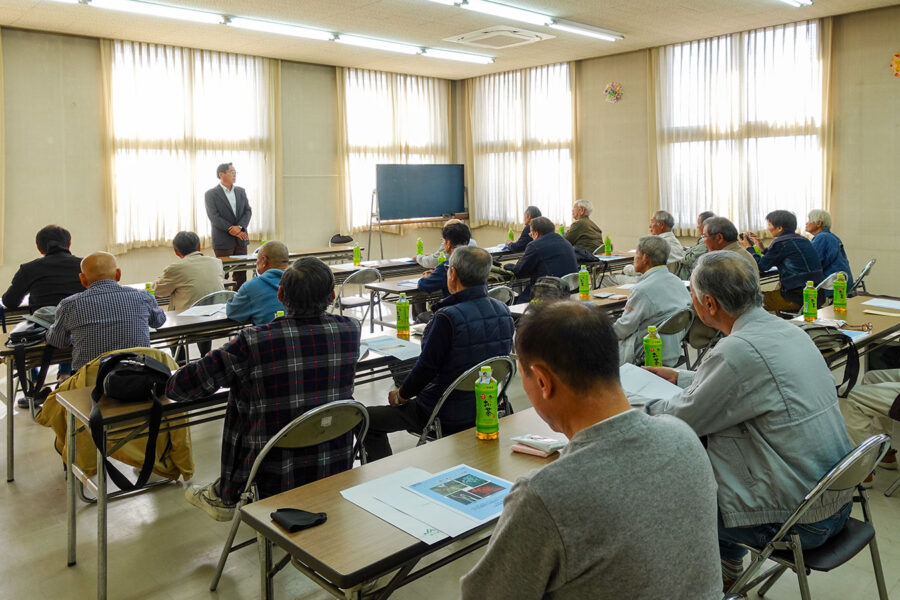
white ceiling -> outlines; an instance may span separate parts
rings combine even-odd
[[[156,0],[152,1],[230,15],[264,19],[430,47],[492,55],[497,60],[491,65],[476,65],[353,47],[333,42],[313,41],[234,29],[221,25],[206,25],[133,15],[86,6],[62,4],[48,0],[0,0],[0,25],[95,37],[143,41],[271,57],[302,62],[373,69],[457,79],[550,63],[602,56],[755,28],[894,5],[897,0],[816,0],[812,7],[794,8],[778,0],[501,0],[505,3],[625,34],[625,39],[613,44],[544,27],[524,24],[423,0]],[[459,45],[442,39],[496,25],[508,25],[555,35],[553,39],[507,49],[493,50]]]

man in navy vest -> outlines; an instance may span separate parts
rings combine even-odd
[[[370,424],[365,446],[369,462],[392,454],[387,433],[397,431],[421,432],[438,401],[448,386],[465,371],[487,359],[510,352],[514,327],[508,308],[502,303],[487,296],[486,282],[492,263],[491,256],[482,248],[463,246],[455,249],[449,260],[447,283],[451,295],[436,303],[434,316],[425,330],[420,356],[399,389],[392,389],[388,395],[389,406],[369,407]],[[447,434],[473,427],[475,419],[475,402],[471,392],[454,392],[444,403],[439,413],[443,433]]]
[[[564,238],[554,231],[554,223],[544,216],[533,218],[530,224],[532,237],[534,241],[526,247],[524,254],[516,264],[506,268],[514,273],[517,278],[530,278],[532,284],[541,276],[552,276],[561,277],[578,271],[578,263],[572,245]],[[530,301],[531,285],[519,296],[517,303],[524,303]]]

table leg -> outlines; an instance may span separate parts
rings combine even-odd
[[[67,411],[67,444],[66,496],[67,524],[68,533],[67,565],[72,566],[76,564],[76,532],[75,497],[75,483],[74,468],[76,452],[75,444],[77,423],[73,412]]]
[[[14,482],[14,415],[13,411],[14,407],[14,370],[13,365],[14,361],[11,357],[7,357],[6,361],[7,365],[7,395],[6,399],[7,411],[7,482]]]
[[[97,596],[98,600],[106,600],[107,596],[107,494],[106,471],[102,453],[98,448],[97,453]]]
[[[374,333],[374,296],[375,292],[374,290],[370,292],[369,306],[370,326],[370,333]]]
[[[261,534],[257,534],[257,546],[259,554],[260,581],[261,583],[261,600],[274,600],[274,595],[273,582],[270,576],[273,564],[272,555],[272,545],[271,541]]]

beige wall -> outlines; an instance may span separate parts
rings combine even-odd
[[[869,258],[876,258],[878,262],[867,280],[867,288],[874,293],[900,295],[900,273],[897,232],[900,228],[900,77],[893,77],[889,67],[891,56],[900,50],[900,6],[835,18],[833,42],[833,111],[835,127],[835,145],[832,207],[833,229],[845,244],[854,272],[858,272]]]

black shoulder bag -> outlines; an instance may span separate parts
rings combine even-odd
[[[814,323],[795,323],[808,334],[820,352],[837,352],[847,348],[847,358],[842,382],[836,387],[839,397],[846,398],[856,383],[860,369],[860,362],[859,351],[850,337],[833,326]],[[840,390],[844,387],[843,392]]]
[[[159,398],[164,392],[166,383],[171,374],[170,370],[165,364],[152,358],[129,352],[121,352],[106,356],[101,359],[92,396],[94,402],[89,421],[93,441],[103,457],[104,465],[112,480],[120,489],[129,491],[141,488],[147,483],[156,460],[156,445],[162,418],[162,405]],[[148,424],[148,434],[144,462],[136,482],[132,483],[108,461],[101,414],[98,403],[103,396],[121,402],[151,402]]]
[[[41,402],[50,394],[50,389],[43,386],[55,348],[49,344],[44,347],[38,372],[33,381],[28,378],[28,370],[26,366],[26,350],[45,342],[47,333],[55,319],[56,307],[43,307],[36,310],[34,314],[25,317],[9,334],[6,345],[13,349],[15,366],[21,389],[26,398],[33,398],[36,405]]]

